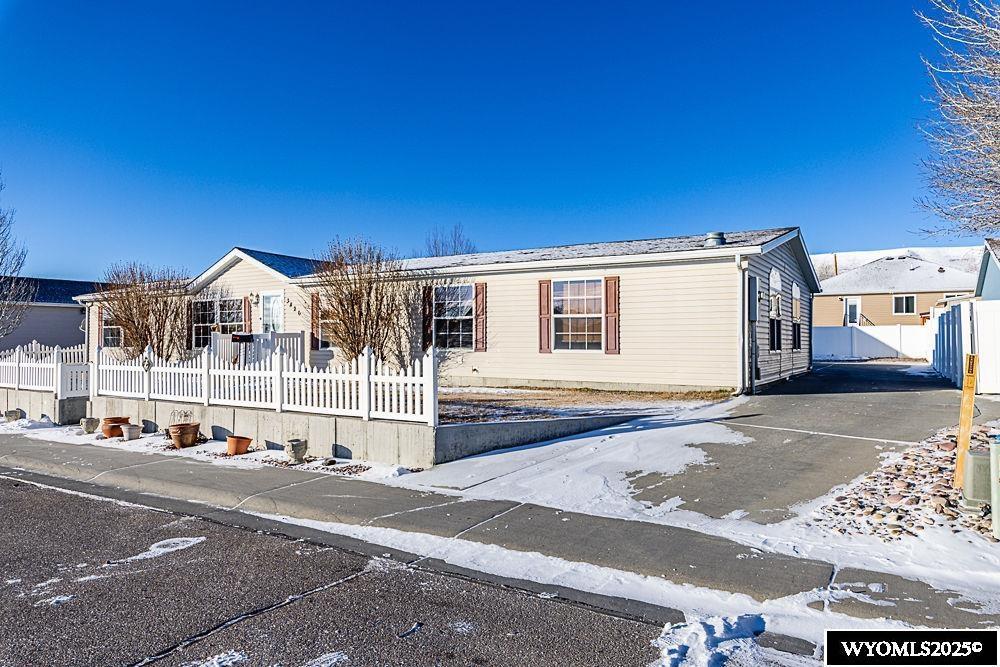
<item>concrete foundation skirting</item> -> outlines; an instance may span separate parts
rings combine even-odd
[[[87,407],[88,414],[97,417],[128,416],[133,423],[142,424],[146,433],[161,430],[170,425],[172,411],[191,411],[193,420],[201,424],[201,433],[219,441],[232,434],[254,439],[253,448],[283,448],[287,441],[294,438],[307,440],[309,455],[363,460],[413,468],[423,468],[496,449],[541,442],[619,424],[634,419],[637,415],[592,416],[542,420],[457,424],[432,427],[425,424],[380,420],[365,421],[359,418],[304,414],[238,407],[206,406],[193,404],[108,397],[92,398]]]
[[[87,397],[82,397],[63,399],[56,399],[54,393],[49,391],[18,390],[7,388],[0,388],[0,407],[2,411],[18,409],[22,410],[28,418],[38,420],[46,417],[58,424],[77,424],[86,415],[87,403]]]

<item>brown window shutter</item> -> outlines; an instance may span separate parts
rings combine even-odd
[[[620,354],[619,293],[619,276],[605,277],[604,285],[605,289],[605,315],[604,319],[605,331],[605,354]]]
[[[434,290],[433,286],[424,286],[423,291],[422,335],[422,342],[424,351],[431,346],[433,342],[433,308]]]
[[[551,280],[539,280],[539,353],[552,353],[551,330],[552,332],[551,324],[552,302]]]
[[[243,296],[243,325],[244,323],[243,331],[248,333],[252,331],[252,321],[251,323],[252,316],[251,305],[249,296]]]
[[[478,282],[474,284],[475,290],[475,312],[474,351],[479,352],[485,352],[487,348],[487,285],[483,282]]]
[[[103,305],[97,304],[97,332],[96,337],[97,345],[103,347],[104,342],[103,331],[104,326],[103,323]]]
[[[315,293],[311,295],[311,350],[319,350],[320,336],[320,295]]]

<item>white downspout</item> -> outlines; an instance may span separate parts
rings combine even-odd
[[[746,296],[747,287],[746,274],[749,263],[738,252],[735,256],[735,261],[739,276],[738,282],[737,311],[738,353],[738,369],[735,395],[741,395],[746,391],[747,353],[747,329]]]

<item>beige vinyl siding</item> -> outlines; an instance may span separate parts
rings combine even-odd
[[[454,282],[487,282],[487,352],[458,351],[451,354],[442,370],[444,384],[507,384],[561,383],[600,387],[658,388],[691,387],[736,387],[738,368],[737,315],[738,273],[731,258],[691,261],[640,267],[596,267],[569,271],[516,273],[504,275],[472,276]],[[611,275],[620,276],[620,355],[609,355],[601,351],[538,351],[538,281],[605,277]]]
[[[32,305],[27,308],[19,325],[12,333],[0,339],[0,349],[10,349],[37,341],[42,345],[68,347],[79,345],[85,342],[85,337],[81,329],[84,319],[81,307],[73,307],[38,305]]]
[[[784,378],[807,371],[811,364],[811,335],[812,293],[798,262],[792,252],[790,243],[786,243],[762,255],[751,256],[749,262],[749,274],[758,278],[758,289],[765,297],[760,301],[759,316],[756,330],[760,376],[757,382],[761,384]],[[769,351],[769,306],[768,299],[770,270],[775,267],[781,275],[782,319],[782,349],[778,351]],[[792,283],[797,283],[800,291],[802,343],[800,350],[793,350]]]
[[[243,298],[252,294],[279,293],[283,294],[284,332],[310,331],[311,321],[310,306],[304,292],[301,288],[289,284],[269,271],[251,262],[239,260],[217,277],[201,291],[201,294],[213,294],[213,291],[220,291],[227,298]],[[262,315],[260,302],[251,305],[251,332],[262,332]]]
[[[817,295],[815,326],[840,326],[844,324],[844,298],[858,298],[860,302],[860,311],[867,319],[863,324],[886,325],[900,324],[917,325],[922,323],[919,313],[926,312],[945,296],[943,292],[898,292],[898,296],[915,295],[915,312],[911,314],[893,314],[893,293],[847,295]],[[960,293],[960,290],[948,294]]]

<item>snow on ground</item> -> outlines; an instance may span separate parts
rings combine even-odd
[[[419,555],[422,559],[439,559],[454,565],[500,576],[531,581],[556,588],[563,587],[593,593],[642,601],[659,606],[683,610],[689,621],[720,615],[735,618],[749,615],[759,619],[758,623],[769,631],[800,637],[822,646],[824,628],[906,627],[904,623],[885,619],[860,619],[823,609],[819,610],[807,606],[808,602],[838,600],[857,595],[847,590],[818,589],[782,598],[760,602],[747,595],[676,583],[665,579],[581,562],[575,562],[534,552],[519,551],[473,541],[379,527],[319,521],[251,512],[253,515],[355,538],[374,544]]]

